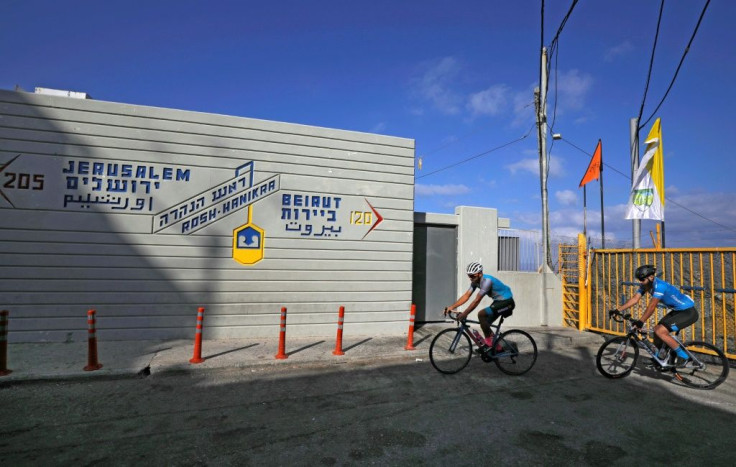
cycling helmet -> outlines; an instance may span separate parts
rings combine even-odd
[[[656,273],[656,267],[652,265],[644,265],[637,268],[635,272],[635,277],[640,281],[644,280],[647,277]]]
[[[471,262],[467,267],[465,272],[469,275],[473,275],[478,273],[482,273],[483,269],[483,266],[478,262]]]

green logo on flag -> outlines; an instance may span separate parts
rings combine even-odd
[[[637,189],[634,194],[633,201],[633,205],[643,207],[648,207],[652,205],[654,200],[654,189]]]

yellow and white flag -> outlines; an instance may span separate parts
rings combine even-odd
[[[663,153],[660,118],[657,118],[645,142],[646,150],[634,178],[628,204],[626,219],[648,219],[664,221],[664,207],[665,203],[664,186]]]

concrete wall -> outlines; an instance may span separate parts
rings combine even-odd
[[[469,282],[464,268],[470,261],[479,261],[483,263],[485,272],[495,276],[511,287],[515,297],[516,307],[511,322],[515,326],[558,326],[562,324],[562,309],[561,282],[555,274],[530,272],[498,271],[498,228],[510,228],[510,223],[508,219],[498,217],[496,209],[461,206],[456,208],[454,215],[444,215],[415,213],[414,222],[453,225],[458,226],[457,243],[457,258],[456,285],[459,296],[469,288]],[[488,306],[492,301],[487,297],[481,302],[480,307]]]
[[[0,90],[0,308],[11,310],[11,341],[53,341],[86,339],[86,310],[97,309],[98,335],[104,339],[190,338],[194,335],[197,307],[205,306],[205,335],[213,337],[277,336],[281,306],[288,307],[289,335],[335,336],[338,306],[346,307],[345,330],[354,334],[405,334],[412,289],[414,142],[409,139],[251,119]]]

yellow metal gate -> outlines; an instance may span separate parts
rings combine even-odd
[[[578,244],[559,244],[559,272],[562,284],[562,295],[563,325],[581,330],[585,329],[586,302],[585,275],[585,239],[581,234],[578,239]]]
[[[674,285],[694,299],[696,308],[699,312],[699,320],[682,332],[682,340],[698,340],[708,342],[722,349],[730,359],[736,359],[736,248],[668,249],[625,249],[591,250],[588,257],[584,237],[580,234],[577,245],[560,245],[560,275],[562,280],[563,312],[563,325],[612,334],[622,334],[626,331],[623,324],[611,322],[608,318],[607,311],[623,303],[636,293],[639,285],[633,275],[639,265],[652,264],[657,267],[658,277]],[[647,324],[651,329],[668,311],[663,307],[658,307]],[[644,311],[649,299],[648,293],[630,312],[635,316],[640,316]]]

